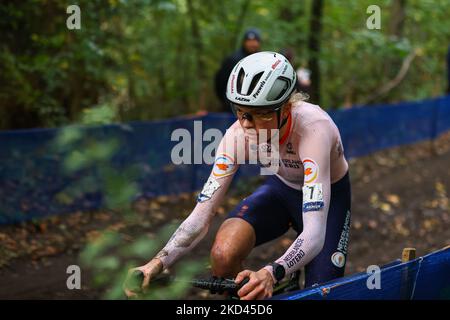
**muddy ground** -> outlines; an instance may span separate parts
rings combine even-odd
[[[386,150],[350,161],[353,199],[352,204],[352,222],[346,274],[364,271],[369,264],[382,265],[399,258],[404,247],[415,247],[419,257],[450,244],[450,205],[448,197],[450,190],[450,133],[432,143],[428,142]],[[66,266],[79,263],[79,253],[86,243],[98,239],[102,230],[112,230],[118,232],[126,242],[131,243],[140,236],[155,237],[164,224],[179,221],[189,214],[195,203],[195,194],[185,194],[175,197],[161,197],[136,203],[138,218],[132,222],[124,220],[121,214],[110,212],[79,212],[11,226],[0,226],[0,299],[101,299],[106,289],[97,288],[92,284],[92,271],[82,269],[82,290],[68,290],[66,286]],[[242,182],[237,185],[219,211],[207,236],[187,258],[207,258],[215,233],[229,210],[257,186],[257,182]],[[255,249],[246,261],[246,267],[256,269],[283,254],[294,238],[294,233],[290,232],[284,236]],[[190,298],[217,298],[206,293],[192,290],[183,297]]]

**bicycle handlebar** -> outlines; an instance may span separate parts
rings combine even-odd
[[[234,279],[221,278],[217,277],[213,277],[209,279],[194,279],[190,281],[194,287],[202,289],[209,290],[213,294],[217,293],[222,294],[226,292],[232,295],[237,295],[237,293],[249,280],[248,276],[242,281],[239,284],[235,283]]]
[[[243,278],[245,279],[238,284],[233,279],[217,277],[212,277],[208,279],[203,279],[181,280],[177,279],[173,277],[167,276],[161,276],[156,278],[150,281],[153,282],[162,282],[175,281],[188,282],[194,287],[206,290],[208,290],[213,294],[222,294],[226,292],[231,295],[237,295],[237,292],[249,281],[249,277]],[[140,270],[135,270],[131,276],[131,282],[133,285],[134,289],[139,288],[142,283],[144,279],[144,275]]]

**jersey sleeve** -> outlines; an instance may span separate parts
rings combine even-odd
[[[212,169],[209,177],[197,197],[197,203],[190,215],[185,219],[169,240],[165,247],[155,256],[161,260],[164,268],[170,267],[177,259],[191,251],[201,240],[206,234],[212,219],[218,207],[221,203],[238,168],[238,166],[235,155],[232,130],[227,132],[218,147]]]
[[[318,121],[307,126],[303,129],[299,151],[304,171],[304,180],[302,188],[303,198],[303,203],[299,204],[299,214],[302,213],[303,225],[303,230],[283,256],[279,258],[276,262],[284,266],[287,274],[294,272],[310,262],[322,250],[325,240],[327,218],[331,195],[330,170],[330,156],[332,145],[332,139],[333,135],[331,126],[325,121]]]

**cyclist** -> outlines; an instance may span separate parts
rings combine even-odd
[[[331,280],[344,275],[349,235],[351,193],[347,162],[344,155],[340,133],[331,118],[318,106],[305,102],[301,94],[295,92],[296,74],[288,60],[277,52],[259,52],[246,57],[237,63],[230,75],[227,87],[227,98],[238,119],[227,131],[219,145],[212,172],[199,195],[194,209],[173,235],[164,248],[146,265],[130,270],[141,270],[144,274],[143,288],[147,287],[151,278],[172,265],[177,259],[186,254],[203,238],[240,164],[239,158],[243,151],[245,159],[249,159],[253,150],[260,156],[262,148],[272,154],[278,143],[277,151],[280,161],[260,163],[271,174],[255,192],[246,198],[230,213],[217,232],[211,252],[212,275],[223,277],[235,277],[236,284],[248,276],[250,281],[239,290],[238,294],[243,300],[260,299],[271,297],[273,286],[283,278],[305,266],[305,287]],[[274,239],[286,233],[291,226],[299,234],[284,255],[257,271],[243,270],[242,263],[254,247]],[[263,135],[265,129],[276,133]],[[244,145],[238,143],[242,137],[246,138]],[[137,294],[125,289],[128,296]]]

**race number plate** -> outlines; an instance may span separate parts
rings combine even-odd
[[[203,189],[197,198],[197,202],[203,202],[209,200],[215,192],[220,186],[220,185],[217,181],[217,180],[212,177],[209,177],[203,188]]]
[[[302,189],[303,195],[303,212],[313,211],[317,211],[321,210],[324,206],[322,187],[322,183],[314,183],[316,184],[312,184],[304,185]]]

